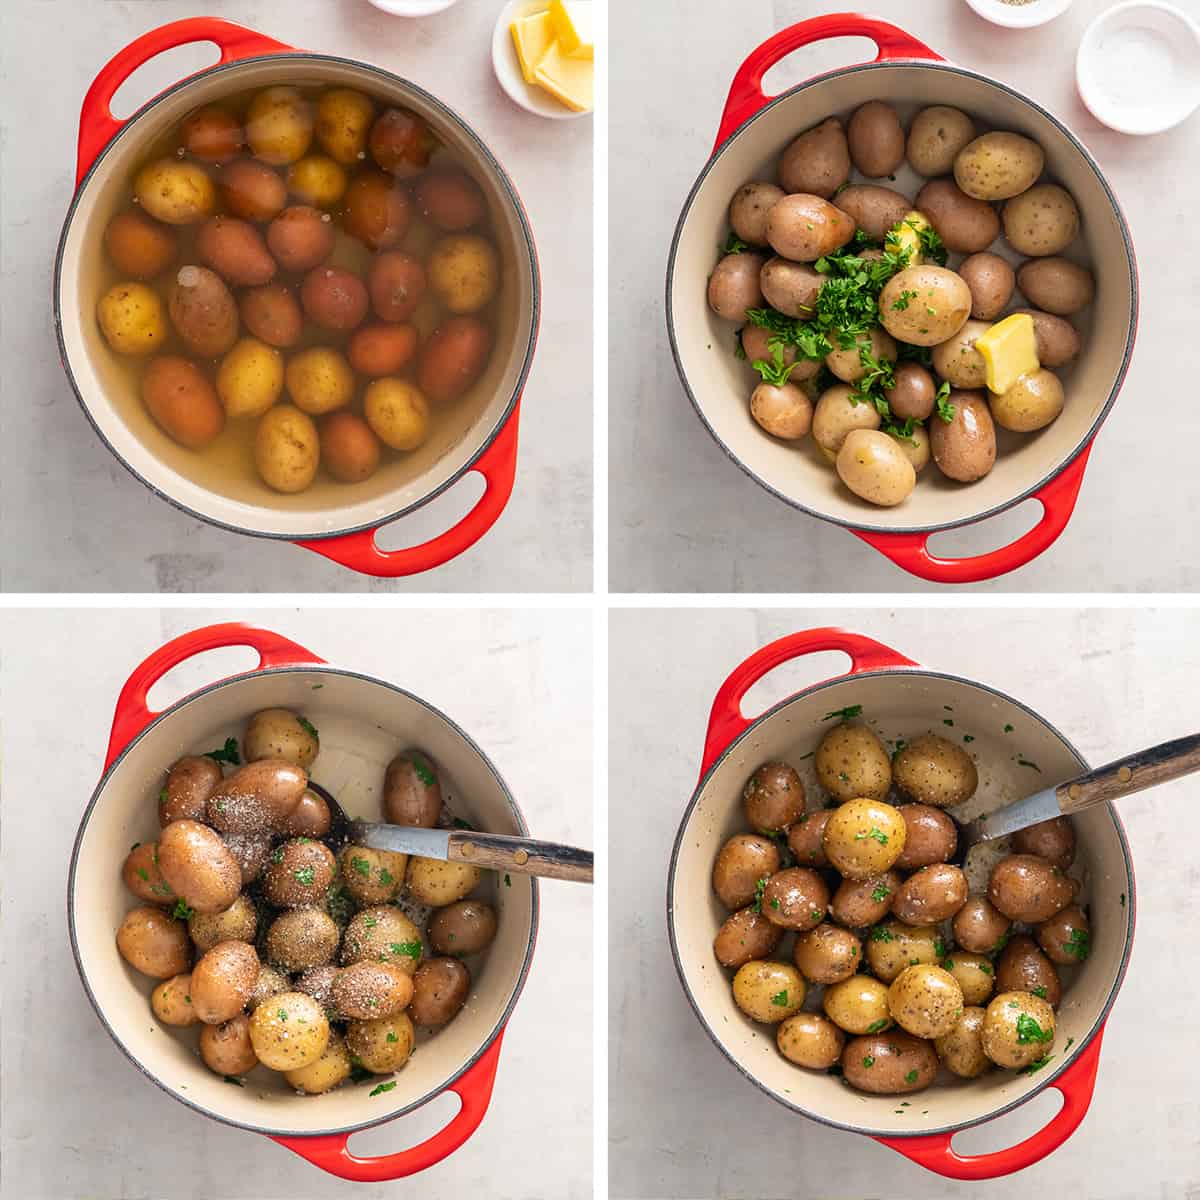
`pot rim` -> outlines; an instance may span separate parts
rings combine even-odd
[[[122,466],[154,495],[192,517],[228,532],[286,542],[326,540],[379,529],[427,505],[466,475],[490,447],[514,413],[531,370],[541,313],[541,285],[538,259],[529,219],[511,178],[477,132],[455,110],[413,81],[370,63],[337,55],[297,50],[252,56],[218,64],[194,73],[164,89],[137,109],[103,148],[76,185],[61,230],[55,256],[52,287],[54,328],[62,366],[77,400],[94,432]],[[347,66],[366,72],[415,93],[462,133],[486,164],[516,213],[528,257],[531,279],[530,329],[521,367],[505,407],[475,453],[452,474],[424,496],[399,509],[364,522],[335,529],[298,533],[284,533],[252,528],[225,521],[185,504],[149,480],[115,448],[101,429],[77,381],[68,356],[62,330],[62,268],[67,238],[88,183],[104,159],[147,113],[163,101],[203,79],[250,65],[288,59],[325,62]]]
[[[963,1122],[910,1131],[895,1131],[838,1121],[778,1095],[742,1066],[724,1044],[706,1017],[688,983],[675,934],[673,897],[678,859],[692,815],[712,775],[738,745],[768,719],[798,699],[805,698],[850,680],[913,675],[976,688],[1019,708],[1059,739],[1084,770],[1090,765],[1059,729],[1028,705],[997,688],[962,675],[914,666],[863,671],[828,679],[791,694],[759,715],[722,750],[701,778],[684,811],[672,848],[667,886],[666,915],[672,957],[682,988],[699,1022],[718,1049],[743,1077],[773,1100],[804,1117],[831,1128],[888,1140],[950,1135],[981,1125],[1017,1109],[1054,1084],[1101,1031],[1125,979],[1132,948],[1136,907],[1135,881],[1130,851],[1121,819],[1114,805],[1106,804],[1123,856],[1128,883],[1125,938],[1121,961],[1107,998],[1087,1034],[1076,1040],[1076,1054],[1066,1057],[1030,1091],[977,1118]]]
[[[75,879],[81,844],[98,802],[116,768],[152,729],[190,704],[223,688],[268,675],[324,673],[380,686],[419,705],[444,722],[477,755],[494,778],[515,817],[520,836],[528,837],[528,825],[515,799],[495,765],[474,740],[444,712],[408,690],[374,676],[326,664],[304,664],[257,669],[240,673],[207,685],[188,694],[155,716],[122,750],[103,773],[83,812],[73,845],[69,867],[67,897],[69,938],[76,969],[93,1009],[104,1028],[123,1055],[146,1078],[176,1100],[204,1116],[233,1127],[273,1137],[299,1138],[347,1135],[384,1124],[412,1112],[448,1090],[479,1061],[505,1029],[528,978],[539,924],[539,893],[537,877],[530,876],[531,902],[529,939],[515,986],[500,1018],[476,1051],[431,1091],[400,1108],[359,1123],[311,1131],[269,1127],[236,1120],[211,1109],[170,1087],[129,1050],[114,1030],[91,987],[82,964],[75,922]]]
[[[688,194],[675,227],[668,258],[665,293],[668,338],[677,374],[695,413],[718,446],[738,468],[777,499],[807,515],[851,531],[899,535],[934,533],[974,524],[1006,511],[1033,497],[1071,465],[1091,445],[1114,404],[1127,375],[1136,338],[1140,301],[1136,258],[1128,223],[1113,191],[1095,159],[1074,133],[1040,103],[1009,85],[983,73],[942,61],[898,59],[881,62],[869,62],[820,73],[771,99],[732,132],[708,158]],[[1017,496],[974,514],[950,521],[916,525],[894,526],[847,520],[817,510],[785,494],[751,468],[721,438],[707,418],[689,382],[676,338],[672,296],[678,247],[693,204],[714,165],[749,126],[773,108],[813,86],[840,76],[896,68],[917,68],[966,76],[994,87],[1034,110],[1064,135],[1096,177],[1116,216],[1131,276],[1129,328],[1121,364],[1107,398],[1086,434],[1063,461]]]

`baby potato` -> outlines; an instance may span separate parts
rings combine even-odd
[[[1031,937],[1021,935],[1011,939],[995,963],[995,985],[1001,992],[1029,992],[1047,1001],[1051,1008],[1057,1009],[1062,998],[1062,984],[1054,964]]]
[[[177,897],[160,872],[157,861],[157,842],[136,843],[131,849],[122,867],[122,879],[126,887],[139,899],[149,904],[165,906],[174,905]]]
[[[288,908],[319,904],[324,898],[333,880],[337,863],[333,854],[322,842],[305,837],[284,841],[273,850],[263,878],[263,893],[268,902],[278,908]]]
[[[267,932],[265,944],[268,962],[288,971],[303,971],[313,967],[324,966],[331,962],[338,948],[340,934],[337,925],[327,913],[317,908],[293,908],[284,912],[273,921]]]
[[[975,1078],[987,1072],[992,1064],[984,1052],[982,1044],[982,1031],[986,1015],[984,1007],[968,1004],[949,1032],[936,1039],[934,1044],[937,1055],[944,1066],[954,1074],[963,1078]]]
[[[788,829],[788,848],[798,863],[824,869],[830,865],[824,852],[823,843],[824,830],[832,810],[823,809],[810,813],[802,813]]]
[[[441,957],[427,960],[420,965],[412,980],[412,998],[408,1010],[410,1017],[416,1026],[435,1029],[450,1022],[458,1013],[465,1003],[470,991],[471,977],[468,968],[455,958]]]
[[[1006,308],[1014,291],[1016,278],[1014,270],[1008,262],[998,255],[985,251],[970,255],[958,266],[958,273],[967,285],[971,295],[971,317],[985,321],[995,321]]]
[[[116,940],[118,951],[129,965],[143,974],[162,981],[186,973],[191,965],[191,947],[184,924],[167,915],[163,910],[155,907],[138,907],[127,913],[117,931]]]
[[[820,785],[836,800],[843,802],[859,798],[882,800],[888,795],[892,779],[891,760],[879,737],[865,725],[842,720],[824,734],[814,755],[814,763]]]
[[[349,1077],[353,1069],[350,1053],[343,1038],[332,1032],[325,1049],[319,1058],[305,1066],[284,1072],[284,1077],[290,1087],[307,1095],[317,1095],[326,1093],[337,1087]]]
[[[227,416],[231,419],[257,418],[267,411],[280,396],[284,383],[284,368],[282,356],[276,349],[253,338],[242,338],[224,357],[218,369],[216,383],[217,391]]]
[[[851,240],[855,230],[855,222],[850,216],[819,196],[801,193],[788,195],[771,208],[767,220],[767,240],[776,254],[796,262],[813,262],[825,255],[832,253]]]
[[[741,801],[751,828],[767,833],[785,830],[797,820],[805,810],[805,792],[803,784],[794,768],[785,763],[771,760],[757,768],[743,788]]]
[[[368,385],[364,394],[364,413],[366,421],[373,433],[384,443],[393,449],[407,451],[413,450],[424,444],[429,432],[429,406],[421,391],[410,381],[396,376],[372,380]]]
[[[897,869],[911,871],[933,864],[948,862],[955,854],[957,847],[957,825],[941,808],[921,803],[908,803],[898,808],[905,822],[906,832],[906,847],[895,863]]]
[[[401,251],[388,251],[377,255],[372,261],[367,278],[367,286],[374,312],[382,321],[392,323],[409,321],[426,295],[428,282],[425,269],[419,260]]]
[[[424,953],[421,931],[400,909],[388,904],[361,910],[352,918],[342,938],[340,960],[343,966],[366,960],[391,962],[410,974],[414,974]],[[410,867],[415,859],[410,859]]]
[[[916,467],[894,438],[880,431],[858,429],[848,433],[837,456],[836,469],[843,483],[860,498],[879,506],[893,507],[903,502],[911,493],[916,483]]]
[[[235,1078],[245,1075],[255,1068],[259,1063],[250,1034],[250,1019],[244,1015],[238,1015],[230,1020],[218,1025],[202,1025],[199,1036],[199,1052],[204,1063],[216,1074],[226,1078]]]
[[[1076,965],[1086,960],[1089,954],[1090,930],[1088,918],[1079,905],[1069,905],[1039,925],[1035,931],[1038,944],[1047,957],[1054,963],[1061,965]]]
[[[918,964],[904,969],[891,984],[888,993],[888,1005],[891,1016],[903,1029],[917,1037],[931,1039],[945,1035],[952,1030],[964,1007],[962,989],[952,975],[943,968],[930,964]]]
[[[284,269],[293,272],[307,272],[325,262],[332,252],[335,240],[333,223],[328,215],[309,205],[294,205],[283,209],[271,220],[266,233],[267,246]]]
[[[888,1008],[888,988],[877,979],[864,975],[854,975],[827,987],[822,998],[824,1012],[832,1022],[845,1032],[856,1035],[878,1032],[890,1027],[893,1023]]]
[[[313,346],[301,351],[288,361],[285,371],[285,382],[289,396],[302,414],[321,415],[342,408],[350,403],[354,390],[354,378],[352,370],[345,358],[336,348],[328,346]]]
[[[412,1053],[414,1041],[414,1030],[411,1018],[404,1011],[389,1017],[352,1022],[347,1026],[346,1043],[350,1054],[368,1070],[377,1074],[389,1074],[403,1067]]]
[[[1032,855],[1016,854],[1004,858],[993,867],[988,884],[987,898],[997,910],[1011,920],[1035,924],[1047,921],[1075,899],[1077,885],[1060,870],[1045,860]]]
[[[159,158],[142,167],[134,177],[133,188],[136,201],[148,215],[169,225],[184,225],[195,224],[203,220],[213,212],[216,204],[216,188],[210,175],[198,164],[174,158]]]
[[[398,178],[405,179],[418,175],[428,166],[430,157],[437,146],[437,140],[425,120],[407,109],[393,107],[387,109],[376,118],[368,133],[368,146],[372,158],[384,171]]]
[[[436,826],[441,814],[443,802],[436,764],[422,751],[411,749],[399,753],[389,764],[385,772],[383,791],[384,816],[390,823],[431,828]]]
[[[813,928],[824,919],[829,900],[829,890],[823,878],[815,871],[805,867],[791,867],[773,874],[766,884],[762,897],[762,910],[769,920],[785,929],[804,930]]]
[[[260,963],[259,973],[248,1006],[252,1012],[259,1004],[266,1002],[275,996],[293,990],[289,977],[268,964]],[[297,986],[297,990],[305,990]]]
[[[739,967],[732,982],[733,998],[739,1009],[754,1021],[769,1024],[776,1024],[798,1012],[804,1002],[806,986],[798,970],[789,964],[771,961],[750,961]]]
[[[376,906],[388,903],[393,900],[404,881],[408,862],[408,855],[347,844],[339,853],[339,866],[342,883],[352,899],[362,906]]]
[[[1051,368],[1065,366],[1077,356],[1081,348],[1082,340],[1078,330],[1066,319],[1033,309],[1017,309],[1016,312],[1028,315],[1033,319],[1037,348],[1037,356],[1042,367]]]
[[[327,1047],[331,1034],[328,1020],[322,1008],[312,997],[300,992],[287,992],[272,998],[270,1002],[255,1009],[249,1020],[249,1033],[255,1054],[262,1063],[274,1070],[285,1072],[305,1067],[319,1060]]]
[[[754,181],[743,185],[735,194],[729,206],[729,222],[733,231],[739,239],[753,246],[763,246],[767,245],[766,222],[769,211],[785,194],[782,188],[768,182]]]
[[[414,978],[392,963],[363,960],[343,968],[334,977],[331,993],[336,1010],[341,1017],[357,1020],[369,1020],[391,1016],[407,1008],[414,995]]]
[[[242,1011],[251,998],[259,970],[259,960],[253,946],[241,941],[223,941],[214,946],[201,957],[192,970],[190,990],[192,1004],[199,1019],[206,1024],[219,1024],[232,1019]]]
[[[495,295],[499,285],[499,261],[495,250],[489,241],[477,235],[460,234],[446,237],[436,242],[429,257],[427,269],[430,288],[450,312],[458,314],[473,313],[483,308]]]
[[[852,879],[863,879],[882,873],[891,867],[904,848],[906,834],[904,820],[896,808],[877,800],[861,798],[846,802],[833,812],[826,826],[823,842],[825,852],[831,864],[845,876]]]
[[[184,149],[192,156],[211,163],[224,163],[236,157],[242,146],[242,130],[237,118],[231,113],[215,105],[208,105],[192,112],[181,123],[181,135]]]
[[[287,188],[281,176],[267,164],[248,158],[240,158],[226,165],[220,173],[221,195],[226,207],[233,216],[260,222],[270,221],[283,210],[287,200]]]
[[[208,822],[221,832],[253,834],[263,836],[280,830],[284,821],[295,808],[308,786],[308,776],[302,768],[282,759],[261,759],[244,764],[219,784],[207,798],[206,813]]]
[[[300,289],[301,304],[309,318],[324,328],[336,331],[347,331],[359,325],[366,315],[369,304],[367,290],[362,280],[351,272],[339,267],[321,266],[312,270],[305,276]]]
[[[997,982],[995,970],[986,956],[957,949],[939,964],[952,974],[962,990],[965,1005],[984,1005],[990,997]]]
[[[1012,835],[1011,844],[1015,853],[1036,855],[1045,859],[1055,866],[1065,871],[1073,864],[1075,855],[1075,833],[1070,817],[1061,816],[1025,828]]]
[[[136,282],[125,282],[114,285],[101,298],[97,311],[100,328],[111,348],[121,354],[140,357],[154,353],[166,340],[167,328],[161,301],[158,294],[144,284]]]
[[[255,436],[254,453],[257,470],[264,483],[278,492],[291,493],[302,491],[313,482],[319,462],[319,439],[315,424],[306,413],[291,405],[281,404],[273,407],[261,417]]]
[[[241,892],[227,909],[214,913],[193,913],[188,920],[188,932],[198,951],[204,955],[220,943],[227,941],[238,941],[254,944],[257,934],[258,916],[256,907],[246,894]]]
[[[899,450],[911,464],[918,476],[931,459],[931,445],[929,436],[925,427],[918,423],[913,426],[907,435],[895,430],[889,434],[895,441]]]
[[[325,210],[333,208],[343,196],[347,185],[347,176],[341,165],[331,157],[318,154],[309,154],[290,165],[286,179],[289,190],[306,205]]]
[[[880,319],[885,328],[897,339],[917,346],[933,346],[950,338],[961,329],[968,319],[971,306],[971,294],[965,282],[953,271],[935,265],[920,265],[906,268],[892,277],[881,291],[878,303]]]
[[[855,1038],[846,1044],[842,1056],[843,1075],[847,1083],[859,1090],[880,1095],[907,1094],[921,1090],[933,1082],[937,1072],[938,1060],[931,1042],[899,1031]]]
[[[1044,367],[1021,375],[1006,392],[999,394],[989,391],[988,400],[994,422],[1001,427],[1016,432],[1033,432],[1051,424],[1061,413],[1065,404],[1065,392],[1060,378]]]
[[[953,388],[980,389],[986,386],[986,365],[982,356],[975,348],[975,341],[991,327],[987,321],[968,320],[954,336],[932,348],[932,366],[942,378],[949,381]]]
[[[234,903],[241,889],[241,872],[237,863],[217,832],[197,821],[183,820],[171,823],[161,831],[158,846],[158,863],[166,883],[197,913],[223,913]]]
[[[343,228],[375,251],[393,246],[403,240],[410,226],[412,204],[408,192],[383,173],[371,171],[359,171],[352,179],[344,196]]]
[[[847,126],[846,136],[852,164],[867,178],[880,178],[893,175],[905,159],[905,133],[896,112],[889,104],[872,99],[856,109]]]
[[[764,264],[754,279],[755,262],[746,264],[744,285],[748,290],[745,307],[730,315],[715,309],[722,315],[734,320],[744,319],[746,309],[760,307],[764,298],[771,307],[789,316],[800,318],[811,316],[819,293],[826,277],[806,264],[796,263],[774,256]],[[773,357],[773,348],[767,346],[768,353],[760,356],[770,361]],[[758,256],[743,254],[726,258],[752,258],[759,261]],[[744,298],[739,296],[737,304]]]
[[[826,984],[839,982],[852,976],[861,966],[861,940],[850,931],[828,923],[823,923],[797,936],[793,951],[793,962],[807,980],[815,983]]]
[[[779,1052],[794,1064],[811,1069],[826,1070],[837,1062],[840,1057],[845,1040],[845,1036],[840,1029],[825,1017],[814,1013],[800,1012],[786,1019],[778,1025],[776,1039]]]
[[[990,411],[982,395],[973,391],[951,390],[947,400],[953,418],[948,422],[940,418],[931,421],[929,432],[933,458],[943,475],[960,482],[972,482],[986,475],[994,466],[996,455],[996,433]]]
[[[1053,1010],[1046,1001],[1030,993],[1020,992],[1004,992],[995,996],[987,1006],[981,1032],[982,1049],[990,1060],[1000,1066],[1015,1070],[1022,1069],[1050,1052],[1053,1047],[1055,1034],[1055,1019]]]
[[[227,847],[237,862],[241,873],[243,886],[250,884],[260,876],[270,850],[270,837],[264,834],[246,833],[227,833],[222,835]]]
[[[1004,131],[992,131],[975,138],[960,150],[954,159],[953,170],[956,183],[968,196],[987,201],[1009,199],[1029,189],[1041,175],[1044,165],[1044,152],[1038,144],[1018,134]]]
[[[317,730],[310,722],[288,709],[273,708],[256,712],[248,722],[244,732],[242,746],[244,759],[248,763],[264,759],[281,759],[305,770],[309,769],[319,752],[319,738]]]
[[[122,275],[140,281],[149,280],[162,273],[174,259],[178,251],[177,235],[173,230],[137,211],[130,210],[115,215],[105,229],[104,244],[109,257]]]
[[[857,383],[866,376],[868,369],[863,360],[863,351],[867,352],[877,360],[894,362],[898,353],[895,341],[882,329],[874,326],[866,335],[860,334],[854,344],[847,348],[837,346],[825,356],[825,364],[836,377],[846,383]]]
[[[917,173],[927,178],[949,174],[960,151],[975,138],[975,125],[971,118],[959,109],[946,106],[936,105],[921,109],[913,119],[908,134],[906,152],[908,161]]]
[[[495,936],[497,921],[495,910],[484,901],[467,899],[459,901],[439,909],[432,917],[427,931],[431,947],[440,955],[461,957],[479,953],[489,945]]]
[[[482,871],[473,865],[461,862],[449,862],[417,856],[412,856],[409,861],[406,879],[406,888],[411,897],[420,903],[435,907],[442,907],[462,899],[478,885],[482,878]]]
[[[188,348],[201,358],[216,358],[224,354],[234,345],[238,335],[238,311],[232,295],[223,280],[210,269],[194,265],[187,265],[178,269],[168,289],[168,311],[174,328]]]
[[[329,88],[321,93],[316,103],[314,133],[318,144],[334,160],[344,166],[354,165],[365,158],[367,138],[374,116],[374,104],[365,94],[349,88]]]
[[[451,317],[439,326],[424,345],[418,365],[417,384],[423,394],[434,402],[447,403],[465,394],[481,376],[487,364],[492,348],[492,335],[488,326],[475,317]]]
[[[811,426],[814,411],[811,399],[805,391],[791,383],[775,386],[764,382],[758,385],[751,394],[750,405],[751,415],[761,428],[773,436],[786,440],[799,440],[807,434]]]
[[[244,290],[239,297],[239,311],[242,322],[252,336],[275,348],[289,348],[299,341],[303,325],[303,316],[293,293],[283,285],[272,284]]]
[[[174,976],[155,987],[151,993],[150,999],[152,1010],[159,1022],[176,1027],[186,1027],[198,1023],[199,1019],[192,1004],[189,990],[191,974],[183,973]]]
[[[893,371],[894,385],[890,388],[884,388],[884,394],[894,416],[902,421],[908,419],[923,421],[931,415],[935,404],[936,386],[930,373],[924,366],[915,362],[897,363]]]
[[[1027,299],[1036,307],[1054,315],[1065,317],[1077,313],[1091,303],[1095,289],[1094,279],[1090,271],[1067,259],[1056,256],[1028,260],[1017,272],[1018,287]]]
[[[310,996],[320,1005],[330,1019],[336,1019],[337,1014],[333,999],[333,985],[341,969],[331,964],[307,968],[296,977],[294,988],[290,987],[283,989],[298,991]]]
[[[463,232],[483,221],[487,213],[486,201],[478,184],[461,170],[436,170],[424,174],[415,184],[415,194],[419,211],[438,228],[446,232]]]
[[[897,871],[889,870],[862,880],[843,879],[836,889],[831,902],[830,911],[834,920],[845,926],[856,929],[874,925],[888,913],[892,896],[902,882]]]
[[[141,389],[143,403],[157,425],[175,441],[192,450],[202,449],[218,436],[224,427],[225,415],[216,392],[206,375],[191,361],[182,357],[163,355],[150,360],[142,374]]]
[[[935,863],[921,868],[909,877],[893,897],[892,910],[899,920],[913,926],[934,925],[951,918],[965,903],[968,893],[967,879],[961,869],[947,863]]]
[[[995,209],[988,203],[965,194],[951,179],[936,179],[926,183],[916,197],[916,208],[925,215],[949,251],[971,254],[984,250],[1000,235],[1001,223]]]
[[[805,193],[828,199],[848,180],[851,163],[848,141],[840,121],[833,116],[795,138],[782,153],[778,170],[780,184],[788,194]]]
[[[754,959],[761,959],[774,952],[783,934],[783,930],[769,921],[766,916],[749,906],[731,914],[722,924],[714,940],[714,954],[718,962],[725,967],[737,968]]]
[[[837,193],[837,207],[850,215],[858,228],[875,240],[882,242],[890,230],[902,221],[914,207],[909,199],[893,189],[874,185],[861,185],[855,184],[844,188]]]
[[[1080,228],[1080,215],[1074,200],[1066,190],[1057,185],[1048,183],[1036,185],[1005,203],[1002,215],[1005,237],[1013,248],[1021,254],[1036,257],[1059,254],[1073,241]]]
[[[972,758],[960,747],[937,734],[928,733],[912,738],[900,751],[892,764],[896,786],[917,801],[940,809],[963,803],[973,795],[978,784],[977,770]]]
[[[196,239],[196,248],[200,258],[228,282],[236,286],[257,286],[269,282],[275,275],[276,265],[261,234],[255,226],[244,220],[219,215],[206,220],[199,228]]]
[[[173,821],[186,818],[201,821],[205,820],[207,798],[222,780],[222,772],[219,764],[207,756],[185,756],[174,763],[168,773],[165,786],[159,796],[159,824],[164,827]]]
[[[884,924],[873,927],[865,944],[866,957],[871,969],[880,980],[890,985],[909,966],[936,964],[943,958],[945,947],[937,929],[930,926],[912,927],[893,919]]]
[[[253,155],[262,162],[277,165],[293,163],[304,156],[312,140],[314,119],[311,107],[296,88],[288,86],[272,86],[254,95],[245,118],[245,133],[246,141]]]
[[[328,834],[332,823],[332,816],[328,805],[324,799],[308,789],[302,796],[300,800],[281,826],[281,832],[292,837],[323,838]]]
[[[380,443],[366,422],[356,414],[342,410],[330,414],[321,422],[319,430],[321,460],[330,474],[343,483],[357,483],[368,479],[378,468],[381,454]]]
[[[837,383],[822,393],[817,402],[813,415],[811,429],[812,436],[826,459],[835,463],[845,441],[850,433],[857,430],[878,430],[882,422],[880,414],[873,404],[853,401],[851,386]]]
[[[953,918],[953,933],[957,944],[965,950],[981,954],[993,953],[1005,944],[1011,925],[1010,921],[985,898],[980,896],[971,896]]]

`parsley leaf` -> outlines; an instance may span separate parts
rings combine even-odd
[[[862,705],[852,705],[841,709],[832,711],[826,714],[822,719],[826,721],[834,719],[839,719],[846,721],[858,716],[862,713],[863,709]]]
[[[226,739],[222,748],[207,752],[203,755],[219,762],[224,762],[233,765],[241,765],[241,760],[239,752],[237,738],[230,737]]]
[[[948,401],[951,389],[948,381],[943,381],[936,394],[935,399],[937,416],[944,422],[948,424],[953,422],[956,412],[956,406]]]

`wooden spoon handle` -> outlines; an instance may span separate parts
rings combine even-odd
[[[452,833],[449,840],[448,860],[469,863],[482,868],[578,882],[593,883],[593,856],[591,851],[554,843],[472,831]]]
[[[1200,771],[1200,733],[1166,742],[1115,761],[1059,786],[1055,792],[1063,815],[1070,815],[1104,802],[1116,801],[1127,795]]]

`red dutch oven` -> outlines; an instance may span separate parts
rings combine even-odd
[[[1031,708],[983,683],[927,669],[873,639],[828,627],[793,634],[765,646],[732,670],[712,704],[698,784],[681,821],[669,869],[667,916],[672,953],[688,1000],[714,1043],[749,1081],[794,1112],[829,1126],[872,1137],[933,1172],[959,1180],[998,1178],[1037,1163],[1065,1142],[1084,1120],[1093,1093],[1104,1027],[1127,970],[1134,929],[1135,891],[1129,850],[1116,810],[1107,804],[1076,815],[1077,859],[1071,874],[1081,876],[1092,925],[1091,954],[1065,982],[1050,1063],[1031,1075],[995,1070],[972,1081],[944,1073],[909,1106],[896,1106],[895,1098],[857,1093],[837,1078],[793,1066],[734,1004],[728,974],[715,967],[711,942],[727,913],[711,889],[712,863],[725,840],[746,828],[740,796],[747,777],[765,760],[787,760],[800,774],[810,795],[820,794],[810,752],[829,712],[855,705],[890,738],[906,738],[941,727],[949,706],[957,729],[969,731],[989,812],[1030,792],[1032,777],[1042,786],[1066,780],[1087,769],[1087,763],[1062,734]],[[1017,1145],[994,1153],[963,1156],[952,1147],[953,1135],[1015,1109],[1049,1087],[1061,1092],[1064,1105],[1042,1129]],[[850,658],[849,672],[798,692],[751,721],[742,714],[741,701],[750,687],[775,667],[794,659],[835,649]],[[1035,776],[1018,759],[1037,763],[1042,773]]]
[[[148,996],[155,982],[131,970],[117,952],[114,932],[135,901],[120,882],[120,866],[133,842],[154,840],[158,834],[156,798],[166,767],[181,755],[240,734],[248,717],[262,708],[282,706],[305,712],[321,731],[321,754],[312,768],[313,779],[345,797],[352,795],[351,815],[378,815],[383,772],[399,747],[420,744],[436,759],[446,787],[473,826],[526,837],[526,824],[505,783],[481,749],[448,717],[421,699],[388,682],[331,666],[310,651],[274,633],[237,623],[200,628],[165,644],[134,669],[118,698],[102,777],[85,810],[75,842],[68,882],[68,915],[73,954],[86,992],[103,1025],[125,1055],[147,1078],[183,1104],[222,1123],[263,1134],[331,1174],[355,1181],[390,1181],[427,1169],[457,1150],[476,1131],[490,1104],[504,1029],[529,972],[538,922],[538,890],[533,877],[517,876],[489,897],[499,914],[497,937],[473,972],[472,994],[456,1019],[431,1038],[394,1077],[395,1089],[372,1097],[366,1085],[345,1086],[322,1096],[300,1096],[265,1067],[251,1072],[244,1088],[231,1087],[203,1065],[189,1030],[172,1030],[151,1019]],[[350,1153],[349,1135],[407,1114],[448,1090],[458,1095],[462,1106],[446,1126],[424,1142],[396,1154],[364,1158]],[[229,646],[248,646],[259,653],[259,666],[201,688],[159,713],[148,709],[149,689],[172,668],[205,651]]]
[[[1112,190],[1084,145],[1057,117],[1008,85],[954,65],[892,23],[856,14],[830,14],[801,22],[774,35],[749,55],[734,76],[712,155],[689,194],[675,232],[668,265],[666,304],[669,335],[679,375],[697,414],[727,455],[757,482],[792,507],[850,530],[907,572],[938,583],[968,583],[993,578],[1020,567],[1046,550],[1063,532],[1074,508],[1093,441],[1117,396],[1130,360],[1137,325],[1138,285],[1131,235]],[[1073,193],[1083,218],[1079,257],[1097,277],[1096,300],[1076,321],[1084,336],[1084,351],[1064,376],[1067,406],[1055,423],[1033,436],[999,432],[999,456],[990,475],[966,487],[926,471],[906,503],[889,510],[868,505],[841,487],[835,472],[809,447],[799,450],[764,434],[748,413],[751,373],[732,354],[732,328],[713,314],[706,303],[706,282],[726,234],[729,198],[747,180],[774,178],[777,156],[798,133],[831,115],[845,116],[867,100],[889,101],[906,120],[920,107],[941,103],[968,111],[982,125],[1021,132],[1043,146],[1047,173]],[[836,37],[866,37],[879,47],[876,60],[819,75],[771,99],[762,92],[763,75],[790,53],[809,44]],[[933,533],[978,522],[1029,499],[1038,499],[1044,512],[1035,527],[1006,547],[958,560],[932,554],[926,544]],[[912,197],[920,188],[920,179],[904,164],[893,187]]]
[[[540,281],[533,235],[515,187],[488,147],[457,113],[416,84],[367,63],[299,50],[228,21],[205,17],[177,21],[144,34],[114,56],[91,84],[81,110],[76,190],[59,241],[54,280],[54,313],[62,361],[82,408],[99,436],[128,470],[159,496],[196,517],[234,532],[292,541],[366,575],[395,577],[425,572],[464,553],[496,522],[511,496],[515,476],[520,397],[533,359],[540,312]],[[503,269],[494,348],[487,370],[468,395],[442,414],[425,447],[382,466],[368,481],[351,486],[321,479],[295,497],[270,494],[257,481],[231,479],[205,486],[195,480],[187,451],[168,438],[139,406],[127,403],[130,381],[99,333],[94,308],[110,277],[102,249],[103,228],[127,192],[129,177],[158,141],[192,109],[250,89],[287,83],[346,86],[420,113],[473,176],[485,192]],[[163,91],[124,122],[113,117],[109,105],[117,89],[139,67],[170,47],[212,41],[221,52],[218,62]],[[486,481],[483,496],[452,528],[422,544],[394,551],[380,550],[375,537],[379,528],[425,505],[472,470]]]

